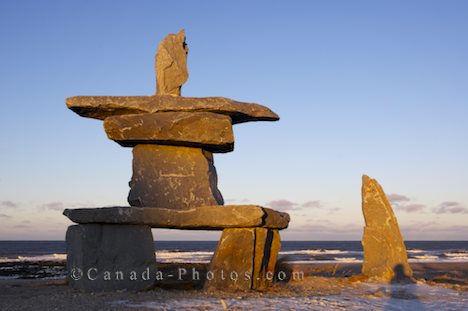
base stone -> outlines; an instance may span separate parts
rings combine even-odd
[[[274,276],[274,271],[281,244],[278,230],[261,228],[243,229],[225,229],[223,233],[209,267],[206,281],[205,288],[209,290],[221,289],[240,290],[245,290],[254,289],[259,290],[271,287]]]
[[[121,290],[139,291],[151,288],[155,282],[156,274],[156,262],[153,239],[150,226],[141,225],[120,225],[87,224],[83,225],[74,225],[69,227],[66,234],[68,280],[70,287],[87,292],[97,292]]]
[[[133,174],[130,184],[131,189],[127,200],[131,206],[143,207],[143,206],[185,210],[194,207],[216,205],[223,205],[224,201],[220,192],[217,187],[217,176],[212,153],[199,148],[177,146],[149,145],[138,144],[133,149]]]

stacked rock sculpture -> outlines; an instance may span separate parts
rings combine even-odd
[[[87,291],[100,291],[120,289],[142,290],[152,286],[155,281],[152,277],[132,281],[128,278],[123,280],[105,279],[107,271],[153,275],[156,271],[154,249],[151,228],[166,228],[208,230],[223,230],[223,235],[210,265],[213,277],[205,283],[207,288],[258,289],[268,287],[272,282],[265,276],[273,271],[280,246],[278,230],[287,228],[290,215],[254,205],[236,206],[223,206],[224,200],[217,186],[217,175],[213,160],[213,153],[223,153],[233,151],[234,145],[233,124],[252,121],[276,121],[280,117],[266,107],[251,103],[244,103],[221,97],[194,98],[181,96],[181,88],[188,78],[187,63],[188,48],[183,30],[176,34],[170,34],[160,43],[156,57],[156,96],[83,96],[71,97],[66,100],[67,107],[81,116],[103,120],[107,137],[123,146],[133,148],[133,171],[128,198],[129,207],[94,208],[65,210],[64,214],[79,225],[71,226],[67,233],[68,266],[70,273],[69,279],[71,286]],[[228,274],[233,271],[242,277],[235,280],[221,278],[219,274]],[[91,280],[86,274],[91,269]],[[245,279],[246,272],[251,278]]]

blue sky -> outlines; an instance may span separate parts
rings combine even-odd
[[[64,98],[77,95],[150,95],[155,93],[154,55],[159,42],[165,35],[185,29],[189,46],[189,79],[182,91],[185,96],[219,96],[266,105],[282,116],[280,121],[242,124],[235,127],[235,152],[215,155],[220,190],[229,204],[258,204],[288,211],[292,217],[290,229],[283,231],[282,238],[292,240],[356,240],[361,238],[363,222],[360,204],[361,174],[367,174],[377,179],[391,197],[405,239],[467,239],[468,235],[468,86],[468,3],[464,1],[426,1],[419,1],[126,1],[1,1],[0,10],[0,239],[63,239],[69,222],[61,213],[62,208],[125,205],[131,171],[131,149],[122,147],[107,139],[100,121],[82,118],[65,108]],[[157,230],[155,239],[217,239],[218,233]]]

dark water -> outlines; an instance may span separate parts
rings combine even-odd
[[[283,241],[280,256],[285,257],[287,261],[303,262],[326,261],[343,261],[350,262],[363,260],[363,251],[360,241]],[[65,259],[66,248],[64,241],[0,241],[0,262],[17,261],[60,261]],[[468,241],[407,241],[406,246],[410,260],[417,261],[468,261]],[[166,262],[205,262],[209,260],[216,246],[217,241],[155,241],[155,247],[159,261]]]
[[[66,247],[64,241],[0,241],[0,279],[61,278],[66,277]],[[363,258],[363,253],[360,241],[283,241],[279,258],[285,261],[297,263],[315,263],[360,262]],[[413,262],[468,262],[468,241],[406,241],[408,257]],[[216,247],[217,241],[156,241],[155,246],[157,262],[192,262],[205,263],[209,262]]]

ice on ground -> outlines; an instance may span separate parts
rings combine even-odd
[[[265,297],[230,298],[221,299],[208,297],[204,298],[162,299],[140,302],[134,302],[127,300],[113,301],[112,306],[119,307],[159,310],[276,310],[387,310],[466,310],[468,306],[468,293],[440,287],[421,284],[395,285],[363,284],[360,288],[344,290],[340,295],[318,296],[310,295],[299,297],[275,297],[271,298]]]

